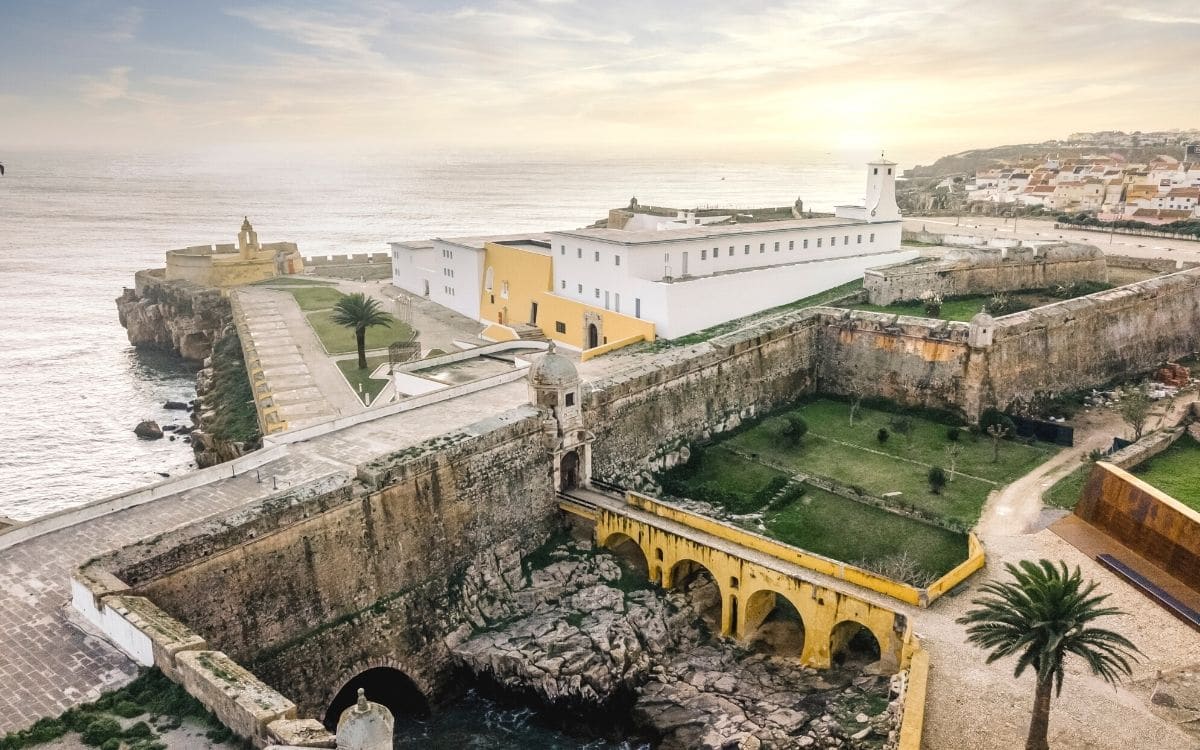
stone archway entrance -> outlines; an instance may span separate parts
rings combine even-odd
[[[420,718],[430,715],[430,706],[428,700],[416,683],[403,672],[391,667],[374,667],[360,673],[343,685],[329,705],[323,722],[327,729],[333,730],[343,711],[356,701],[358,688],[363,688],[368,700],[386,706],[396,719],[404,716]]]
[[[564,454],[561,460],[560,467],[560,490],[565,492],[580,486],[580,463],[578,451],[572,450]]]
[[[599,346],[599,334],[598,327],[594,324],[589,324],[587,328],[587,348],[590,349],[595,348]]]

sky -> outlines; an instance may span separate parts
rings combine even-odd
[[[1193,1],[911,0],[774,1],[514,0],[384,2],[380,0],[118,2],[114,0],[0,0],[0,147],[165,147],[223,144],[412,150],[463,149],[597,153],[858,152],[885,149],[911,162],[973,147],[1047,140],[1083,130],[1200,128],[1200,17]]]

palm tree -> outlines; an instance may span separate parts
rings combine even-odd
[[[1058,567],[1044,558],[1036,563],[1028,560],[1004,566],[1015,580],[1010,582],[989,582],[982,587],[989,596],[973,600],[978,607],[956,621],[967,626],[968,641],[991,652],[986,659],[988,664],[1015,653],[1019,657],[1013,674],[1018,677],[1029,667],[1036,672],[1037,681],[1033,714],[1026,743],[1026,750],[1049,750],[1047,738],[1052,687],[1057,695],[1061,695],[1065,656],[1072,653],[1083,659],[1094,674],[1113,684],[1131,672],[1131,663],[1140,652],[1127,638],[1115,632],[1089,626],[1093,621],[1106,616],[1124,614],[1120,609],[1101,605],[1108,595],[1093,595],[1097,583],[1083,581],[1078,566],[1071,572],[1061,560]]]
[[[375,326],[391,326],[391,317],[381,310],[378,301],[361,293],[354,293],[342,297],[334,306],[331,319],[335,324],[354,329],[356,337],[358,360],[358,369],[366,369],[367,365],[365,350],[365,335],[367,328]]]

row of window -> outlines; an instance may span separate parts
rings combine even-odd
[[[453,259],[453,251],[448,249],[443,248],[441,251],[442,257],[446,259]]]
[[[603,290],[603,305],[605,310],[613,310],[619,313],[621,312],[621,297],[619,293],[612,293],[607,290]],[[635,298],[635,317],[641,318],[641,314],[640,298]],[[598,300],[601,298],[602,289],[597,288],[593,289],[594,298]],[[584,286],[580,282],[577,286],[577,294],[584,295]],[[565,290],[568,283],[564,280],[560,280],[560,290]]]
[[[454,269],[448,268],[443,268],[443,275],[449,278],[454,278],[455,274]]]
[[[621,255],[614,255],[614,266],[621,266]],[[594,261],[598,263],[601,259],[601,251],[594,251]],[[565,256],[566,252],[566,245],[560,245],[560,255]],[[582,260],[583,254],[582,248],[577,248],[577,258]]]
[[[456,296],[455,292],[455,288],[451,286],[444,286],[443,289],[447,296]]]
[[[707,260],[709,256],[709,250],[701,249],[700,260]],[[720,257],[720,247],[714,247],[711,252],[714,259]],[[746,244],[743,248],[743,254],[748,256],[751,252],[751,244]],[[828,240],[831,247],[836,246],[838,238],[832,235]],[[781,242],[773,242],[773,252],[779,252],[781,248]],[[758,253],[766,253],[766,243],[759,243]],[[736,246],[728,246],[728,256],[735,256]],[[789,240],[787,249],[790,251],[795,249],[795,240]],[[809,239],[802,239],[802,249],[809,249]],[[863,244],[863,235],[859,233],[856,237],[856,244]],[[850,235],[843,235],[843,244],[850,245]],[[816,248],[822,247],[824,238],[816,238]],[[868,242],[875,243],[875,234],[870,232]],[[664,262],[670,263],[670,253],[665,253]]]

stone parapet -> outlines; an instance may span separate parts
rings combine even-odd
[[[222,723],[238,735],[248,738],[258,747],[265,747],[273,739],[267,726],[279,719],[296,719],[296,705],[264,683],[221,651],[188,651],[178,654],[177,661],[180,682],[189,693],[212,711]]]

